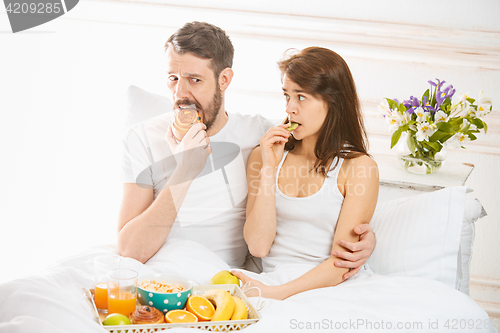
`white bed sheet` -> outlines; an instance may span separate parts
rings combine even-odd
[[[485,328],[489,322],[487,314],[468,296],[439,282],[430,279],[403,277],[389,277],[365,273],[361,273],[355,278],[335,287],[313,290],[293,296],[284,301],[268,300],[260,313],[263,319],[247,328],[243,332],[329,332],[384,332],[391,326],[390,332],[497,332],[492,328]],[[59,262],[39,274],[19,279],[0,285],[0,333],[31,332],[53,333],[66,332],[107,332],[96,321],[88,302],[83,295],[82,287],[93,288],[93,259],[96,255],[118,253],[115,246],[101,246]],[[121,265],[138,270],[140,275],[156,272],[169,272],[183,275],[199,284],[206,284],[214,274],[229,267],[211,251],[194,242],[170,240],[153,258],[144,265],[130,258],[124,258]],[[308,267],[299,267],[259,278],[268,283],[299,274]],[[173,329],[168,332],[200,332],[195,329]],[[250,298],[255,306],[258,298]],[[464,323],[473,325],[459,329]],[[397,329],[398,325],[403,325],[403,329]],[[454,323],[457,329],[452,329]]]

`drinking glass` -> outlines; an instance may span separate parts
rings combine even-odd
[[[129,269],[120,268],[109,271],[108,276],[108,313],[119,313],[128,317],[136,310],[137,288],[137,277],[138,275],[136,271]]]
[[[101,312],[106,313],[108,308],[108,301],[107,303],[108,296],[107,285],[108,279],[107,275],[110,270],[119,268],[120,257],[111,255],[102,255],[94,258],[94,272],[95,294],[95,302],[97,309]]]

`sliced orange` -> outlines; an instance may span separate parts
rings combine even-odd
[[[212,317],[214,315],[215,309],[212,303],[206,298],[199,295],[192,295],[188,300],[186,306],[186,310],[192,313],[201,321],[209,321]]]
[[[172,310],[168,312],[167,312],[165,316],[165,319],[167,323],[187,323],[198,322],[198,318],[193,314],[190,312],[183,310]]]

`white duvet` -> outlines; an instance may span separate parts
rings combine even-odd
[[[260,312],[262,319],[257,323],[249,326],[243,332],[386,332],[496,332],[490,325],[487,314],[470,297],[439,282],[430,279],[401,277],[389,277],[364,272],[336,287],[313,290],[296,295],[284,301],[265,300],[265,306]],[[59,262],[40,274],[19,279],[0,285],[0,332],[40,332],[44,333],[73,332],[107,332],[96,321],[88,302],[83,295],[82,287],[93,288],[93,259],[96,255],[117,253],[114,246],[102,246]],[[169,272],[182,275],[201,285],[206,284],[214,274],[229,267],[211,251],[193,242],[170,240],[155,256],[144,265],[132,259],[124,258],[121,265],[137,270],[140,275],[156,272]],[[259,277],[263,282],[272,284],[291,278],[308,268],[304,266],[285,269],[278,273],[269,274]],[[200,330],[175,328],[169,332],[197,332]],[[256,306],[257,298],[251,298],[252,303]]]

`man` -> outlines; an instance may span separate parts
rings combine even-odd
[[[217,254],[233,268],[242,268],[248,253],[248,249],[243,238],[243,226],[245,221],[246,181],[245,167],[250,153],[269,128],[275,125],[261,116],[248,116],[225,112],[224,101],[225,92],[233,78],[232,63],[234,50],[231,42],[223,30],[207,23],[195,22],[187,24],[171,36],[166,43],[168,86],[176,109],[194,104],[204,122],[193,125],[180,142],[174,138],[171,126],[175,114],[171,112],[152,118],[132,127],[125,136],[123,165],[124,191],[118,226],[118,246],[121,255],[134,258],[144,263],[148,260],[170,239],[188,239],[202,244]],[[343,277],[352,277],[366,261],[375,247],[375,238],[367,224],[355,228],[361,239],[359,243],[346,243],[340,244],[351,251],[337,254],[337,256],[351,261],[338,261],[339,266],[354,268]]]

